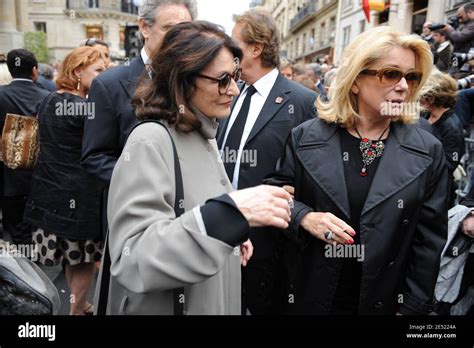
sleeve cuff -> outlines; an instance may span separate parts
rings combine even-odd
[[[209,236],[219,240],[233,247],[240,245],[249,238],[249,225],[247,221],[238,209],[233,200],[227,194],[219,197],[208,200],[205,205],[200,207],[200,213],[204,228],[204,232]],[[199,216],[197,216],[196,218],[199,226]],[[203,231],[200,226],[201,234]]]

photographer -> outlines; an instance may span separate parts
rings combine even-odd
[[[474,3],[469,3],[458,8],[456,16],[460,24],[463,24],[462,28],[454,29],[455,22],[445,25],[443,29],[446,30],[448,38],[450,39],[454,46],[454,52],[461,53],[468,53],[471,47],[474,47]]]

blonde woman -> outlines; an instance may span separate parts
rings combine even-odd
[[[432,56],[428,44],[415,36],[398,33],[387,27],[378,27],[361,34],[344,52],[343,62],[330,89],[328,102],[318,101],[319,119],[306,123],[293,130],[278,172],[267,183],[294,186],[295,196],[290,235],[297,243],[285,248],[288,268],[290,292],[295,303],[287,304],[287,312],[300,314],[367,315],[426,314],[432,309],[434,288],[439,268],[439,259],[446,240],[447,218],[447,170],[441,143],[433,136],[415,125],[410,103],[415,102],[422,86],[428,77],[432,66]]]

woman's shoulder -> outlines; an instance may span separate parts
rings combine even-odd
[[[292,130],[292,134],[294,141],[298,143],[312,141],[310,142],[321,141],[327,141],[334,133],[339,127],[339,125],[335,123],[329,123],[317,117],[315,118],[304,122]]]
[[[171,135],[173,132],[166,122],[160,123],[156,121],[149,121],[145,122],[141,122],[136,125],[131,132],[127,140],[126,147],[130,146],[137,143],[142,143],[154,147],[157,151],[162,152],[164,151],[169,152],[172,148]]]

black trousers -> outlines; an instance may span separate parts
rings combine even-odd
[[[247,266],[242,268],[242,315],[246,315],[247,309],[253,315],[276,315],[281,314],[282,304],[280,281],[279,263],[274,260],[253,260],[251,259]]]
[[[9,234],[14,244],[32,244],[32,238],[33,226],[23,221],[23,217],[28,196],[9,196],[7,197],[3,197],[3,209],[2,211],[3,215],[2,220],[4,233],[5,232]]]

